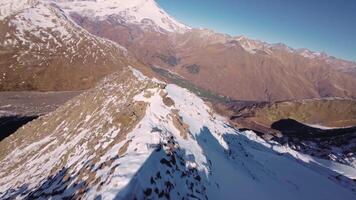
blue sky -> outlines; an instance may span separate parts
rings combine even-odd
[[[272,43],[282,42],[294,48],[308,48],[314,51],[323,51],[339,58],[356,61],[356,0],[157,0],[160,6],[164,9],[171,15],[180,21],[190,26],[197,28],[207,28],[212,29],[218,32],[227,33],[231,35],[245,35],[254,39],[258,39]]]

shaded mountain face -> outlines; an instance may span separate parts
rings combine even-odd
[[[356,125],[356,101],[351,99],[336,99],[330,98],[328,99],[317,99],[311,100],[291,101],[271,103],[262,104],[245,108],[239,111],[237,115],[242,117],[244,116],[253,120],[262,125],[269,127],[275,122],[284,119],[291,118],[303,123],[317,126],[318,125],[326,127],[342,128]]]
[[[289,147],[299,152],[323,159],[326,159],[345,164],[356,168],[356,158],[353,151],[356,149],[356,126],[343,128],[334,128],[319,126],[314,127],[311,125],[304,124],[292,119],[283,119],[272,123],[271,128],[280,132],[281,136],[273,137],[272,140]]]
[[[126,49],[112,42],[94,36],[71,21],[59,7],[49,1],[25,0],[19,0],[13,1],[7,0],[1,2],[0,21],[0,90],[74,90],[87,89],[91,87],[104,76],[120,69],[130,63],[134,64],[138,62],[130,56]]]
[[[269,141],[274,141],[289,147],[295,150],[309,155],[342,163],[355,167],[356,165],[356,159],[354,152],[356,145],[355,141],[356,135],[356,131],[355,127],[356,121],[356,101],[349,99],[333,99],[320,99],[271,103],[267,103],[257,104],[240,109],[232,105],[226,108],[221,105],[216,105],[217,109],[226,115],[230,116],[232,122],[238,127],[256,131],[260,136]]]
[[[354,199],[356,194],[356,184],[353,180],[356,176],[354,168],[328,161],[315,159],[274,143],[269,144],[250,131],[242,132],[229,126],[226,119],[214,113],[212,109],[199,98],[187,90],[174,85],[148,78],[140,72],[132,68],[127,68],[106,78],[93,89],[76,97],[52,113],[41,117],[26,125],[15,133],[0,142],[0,165],[2,170],[0,174],[0,198],[21,198],[36,199],[40,198],[129,199],[222,199],[301,199]]]

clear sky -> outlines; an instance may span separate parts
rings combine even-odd
[[[245,35],[253,39],[259,39],[271,43],[275,43],[282,42],[294,48],[307,48],[314,51],[326,52],[328,54],[340,58],[356,61],[356,0],[156,0],[161,7],[178,20],[192,27],[199,28],[208,28],[218,32],[227,33],[231,35]]]

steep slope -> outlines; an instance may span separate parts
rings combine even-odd
[[[91,1],[87,0],[83,1],[74,1],[62,0],[55,3],[62,9],[79,25],[95,35],[108,39],[124,46],[136,55],[140,52],[146,52],[148,57],[156,48],[151,49],[151,44],[156,44],[160,45],[166,41],[167,35],[174,33],[183,33],[189,31],[191,28],[177,21],[163,10],[159,6],[154,0],[136,0],[127,2],[122,0],[109,0]],[[139,57],[144,61],[150,58],[145,58]],[[155,36],[155,38],[149,36]]]
[[[92,20],[97,21],[104,21],[110,19],[119,22],[120,24],[131,25],[129,24],[138,25],[141,27],[156,31],[165,33],[168,32],[183,32],[189,29],[189,27],[177,21],[166,13],[164,10],[162,10],[154,0],[132,0],[128,1],[122,0],[98,0],[94,1],[88,0],[54,0],[58,5],[70,14],[78,14],[82,17],[88,17]]]
[[[124,55],[125,50],[115,47],[112,43],[95,37],[90,34],[109,39],[125,47],[139,60],[149,66],[161,67],[179,75],[190,82],[204,89],[239,100],[266,101],[327,97],[333,96],[355,98],[356,92],[355,63],[337,59],[333,57],[303,49],[296,50],[281,44],[270,44],[245,37],[233,37],[207,30],[192,29],[178,22],[159,7],[154,0],[145,0],[123,1],[119,0],[77,1],[61,0],[29,1],[21,0],[11,1],[7,0],[1,3],[0,46],[1,69],[0,84],[2,90],[19,89],[51,90],[86,89],[90,87],[101,77],[129,63],[137,65],[137,61]],[[88,31],[83,31],[80,26]]]
[[[125,13],[112,14],[106,2],[97,9],[93,6],[85,6],[85,2],[78,8],[72,3],[57,4],[69,13],[73,20],[78,24],[93,34],[109,39],[123,45],[141,61],[148,65],[164,68],[180,75],[194,84],[222,95],[229,96],[239,100],[269,101],[337,96],[342,97],[356,97],[355,63],[341,60],[319,53],[293,49],[281,44],[270,44],[256,40],[252,40],[246,37],[233,37],[208,30],[188,29],[163,31],[155,26],[160,23],[155,20],[152,26],[141,23],[133,23],[128,20]],[[147,10],[154,7],[150,3],[140,4],[137,14],[128,9],[131,16],[141,14],[140,10]],[[158,6],[150,12],[141,12],[148,18],[161,10]],[[88,8],[90,13],[99,12],[90,17],[83,9]],[[122,10],[122,6],[118,4],[115,8]]]
[[[342,71],[323,60],[306,58],[287,48],[278,48],[275,46],[262,46],[258,49],[253,48],[247,49],[242,41],[226,35],[220,34],[205,30],[194,30],[181,34],[175,34],[166,41],[153,44],[149,43],[149,49],[157,50],[148,55],[141,48],[137,55],[149,64],[162,67],[180,75],[201,87],[240,100],[250,100],[271,101],[293,99],[315,98],[332,96],[345,97],[355,97],[356,93],[356,77]],[[150,38],[144,41],[157,41],[159,40]],[[255,46],[258,44],[249,44]],[[141,40],[138,44],[142,44]]]
[[[355,169],[346,166],[300,154],[277,144],[268,144],[251,132],[241,132],[229,126],[226,120],[212,111],[202,100],[185,89],[145,77],[141,72],[131,68],[107,77],[95,88],[75,98],[54,112],[38,119],[25,126],[11,136],[0,142],[0,187],[0,198],[47,198],[122,199],[277,199],[354,199],[356,194],[355,184],[351,179],[356,177]]]
[[[117,44],[96,37],[79,27],[67,17],[63,11],[55,5],[47,1],[29,0],[6,0],[0,2],[0,90],[72,90],[87,89],[93,86],[103,76],[113,72],[130,63],[134,64],[137,63],[134,59],[129,57],[127,51]]]

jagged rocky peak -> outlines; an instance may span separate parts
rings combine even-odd
[[[321,161],[279,145],[267,143],[251,131],[243,132],[231,127],[226,119],[214,113],[207,103],[187,90],[172,84],[167,84],[156,79],[149,78],[136,69],[129,67],[104,79],[95,88],[76,97],[51,114],[41,117],[26,125],[14,134],[0,142],[0,189],[0,198],[25,198],[34,199],[51,197],[56,198],[112,199],[228,199],[319,199],[353,199],[355,195],[355,184],[351,179],[356,177],[350,167],[330,161]]]

